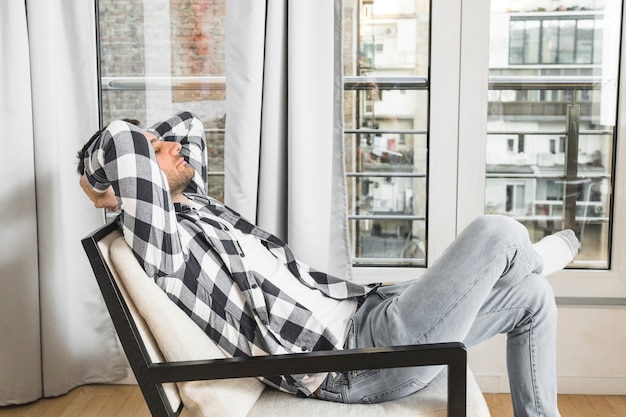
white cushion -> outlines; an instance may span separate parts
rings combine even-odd
[[[157,285],[146,275],[123,238],[119,238],[111,244],[111,260],[138,311],[143,317],[157,342],[158,346],[167,362],[223,358],[223,354],[211,340],[181,309],[177,307]],[[240,378],[242,379],[198,381],[177,383],[184,406],[192,417],[242,417],[246,416],[263,391],[265,385],[255,378]]]
[[[115,268],[111,266],[111,272],[126,302],[128,308],[146,348],[147,354],[152,362],[164,362],[164,358],[157,345],[147,324],[137,309],[134,303],[128,293]],[[112,244],[117,238],[121,236],[121,232],[117,231],[106,236],[97,243],[101,254],[107,265],[112,266],[110,254],[110,248]],[[166,383],[163,387],[170,409],[174,412],[180,408],[181,400],[176,384],[172,383]]]

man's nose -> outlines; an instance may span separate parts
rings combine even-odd
[[[176,142],[167,142],[169,146],[168,152],[172,155],[177,155],[180,151],[181,147],[182,147],[180,143]]]

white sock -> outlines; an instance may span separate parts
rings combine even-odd
[[[580,247],[580,243],[572,230],[566,229],[545,237],[533,245],[534,250],[538,253],[543,261],[544,266],[541,275],[546,276],[562,269],[570,263],[577,254]]]

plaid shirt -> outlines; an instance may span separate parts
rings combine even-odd
[[[206,159],[204,129],[200,120],[189,112],[182,112],[147,129],[163,140],[181,142],[181,154],[197,173],[184,193],[199,209],[171,202],[167,180],[158,165],[153,149],[140,129],[122,121],[112,122],[90,148],[86,158],[85,176],[95,190],[106,190],[110,184],[119,198],[124,236],[146,272],[206,333],[228,356],[254,356],[272,354],[298,353],[308,351],[342,349],[344,341],[339,340],[318,321],[313,313],[272,284],[271,279],[245,267],[241,248],[229,228],[253,235],[287,268],[294,277],[310,288],[319,290],[328,297],[340,300],[363,296],[372,290],[315,270],[297,261],[288,246],[277,237],[253,225],[218,201],[206,195]],[[308,396],[315,390],[323,378],[316,374],[261,378],[265,383],[290,393]]]

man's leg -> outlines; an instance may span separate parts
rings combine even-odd
[[[483,216],[470,224],[441,257],[421,278],[409,285],[393,286],[381,289],[378,295],[371,296],[353,318],[355,329],[350,334],[347,347],[358,347],[432,343],[450,341],[465,341],[471,333],[475,321],[484,305],[490,305],[492,292],[498,289],[513,289],[526,278],[541,270],[541,260],[533,250],[526,229],[520,224],[508,218],[499,216]],[[425,386],[437,373],[439,369],[434,368],[401,369],[348,374],[328,383],[322,389],[336,392],[341,391],[345,402],[371,402],[388,400],[402,396]],[[515,327],[515,320],[509,317],[497,326],[494,334]],[[491,336],[485,333],[484,338]]]
[[[532,274],[513,287],[496,288],[482,308],[464,342],[469,347],[500,333],[507,333],[507,365],[514,412],[515,416],[543,416],[548,417],[559,416],[557,405],[556,366],[556,337],[557,311],[552,289],[548,281],[540,275]]]
[[[359,346],[400,345],[422,343],[435,343],[443,341],[462,341],[467,337],[481,308],[488,301],[493,289],[513,287],[530,275],[541,271],[541,260],[533,249],[526,229],[519,222],[503,216],[482,216],[471,223],[432,266],[417,280],[399,291],[393,286],[381,289],[379,293],[382,299],[359,326],[355,342]]]

